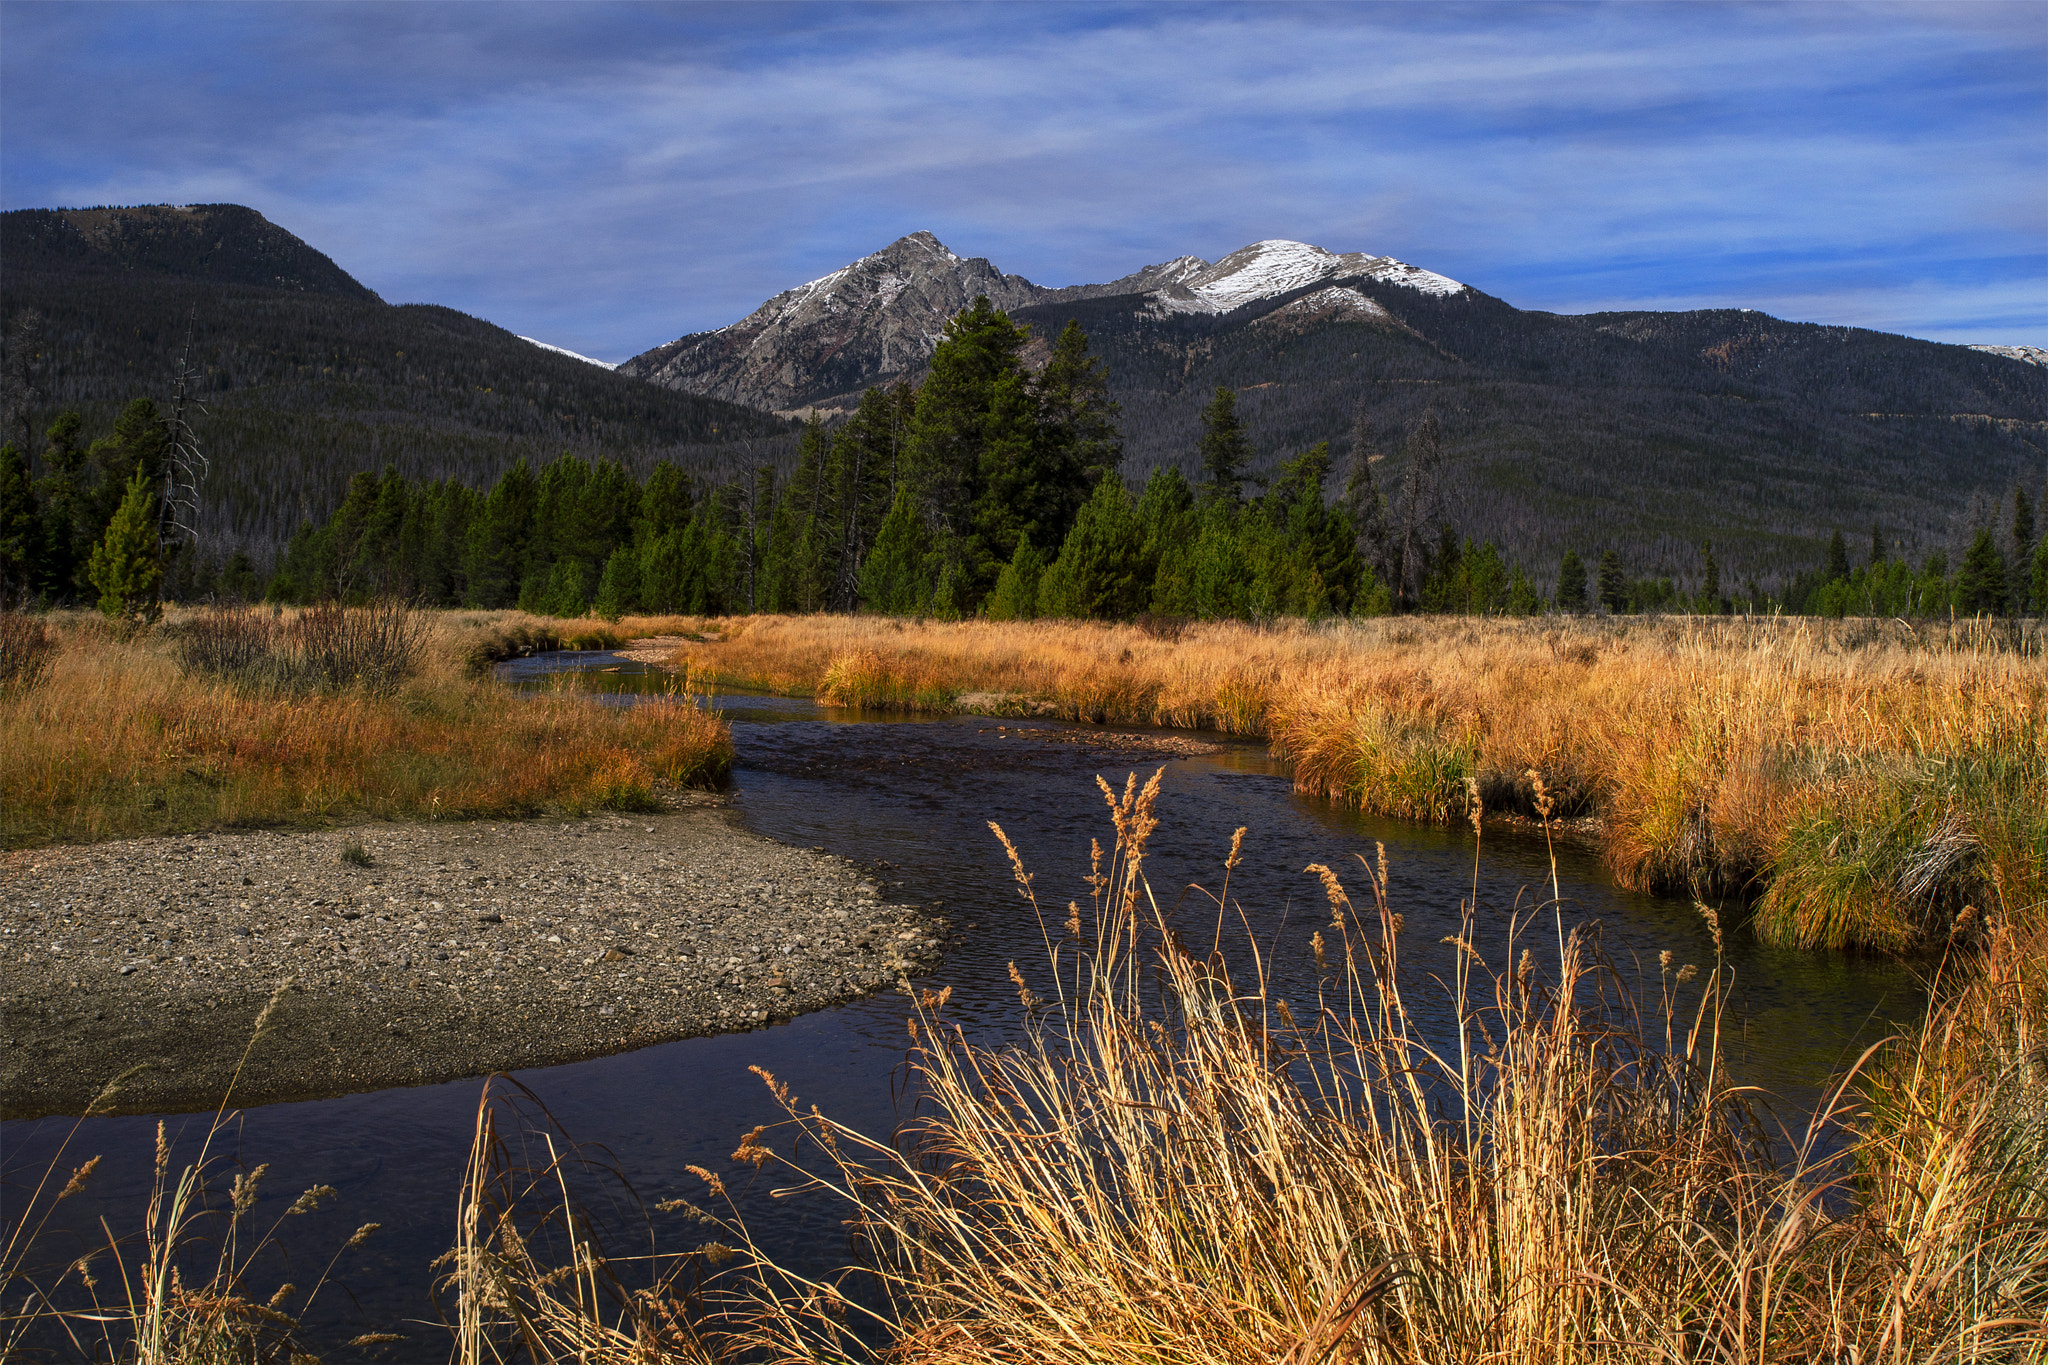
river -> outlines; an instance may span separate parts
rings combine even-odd
[[[1163,762],[1017,736],[1018,723],[978,717],[911,718],[823,709],[803,700],[729,693],[713,699],[733,726],[737,804],[746,824],[761,834],[872,864],[894,900],[942,901],[958,937],[926,985],[954,987],[950,1012],[974,1038],[996,1042],[1018,1026],[1020,1011],[1008,968],[1013,960],[1045,994],[1044,938],[988,825],[999,821],[1033,873],[1049,917],[1062,918],[1068,899],[1086,900],[1090,838],[1112,841],[1098,774],[1119,785],[1136,770],[1143,778]],[[1217,920],[1214,901],[1233,830],[1248,829],[1229,897],[1242,910],[1226,937],[1237,961],[1255,937],[1281,986],[1297,1002],[1315,998],[1309,937],[1329,916],[1310,862],[1333,867],[1362,902],[1368,899],[1359,860],[1384,843],[1389,860],[1391,900],[1408,922],[1410,999],[1438,1002],[1425,979],[1446,961],[1438,940],[1455,930],[1475,883],[1475,834],[1365,817],[1298,794],[1262,744],[1202,735],[1220,750],[1200,757],[1167,759],[1146,873],[1156,897],[1206,946]],[[228,1145],[246,1164],[270,1163],[255,1227],[264,1228],[304,1187],[324,1183],[340,1196],[329,1212],[288,1221],[277,1255],[251,1275],[255,1287],[306,1281],[358,1223],[382,1227],[337,1269],[345,1292],[330,1289],[314,1305],[305,1332],[317,1349],[331,1349],[366,1331],[399,1333],[405,1341],[369,1349],[374,1360],[438,1359],[446,1355],[427,1265],[451,1243],[458,1188],[481,1085],[475,1080],[250,1109],[241,1115]],[[907,1001],[893,991],[781,1024],[519,1074],[567,1134],[598,1146],[647,1202],[704,1193],[689,1164],[728,1172],[739,1134],[781,1115],[748,1067],[763,1066],[826,1113],[868,1132],[887,1132],[907,1042]],[[1911,970],[1879,959],[1765,949],[1739,930],[1728,935],[1726,961],[1733,969],[1730,1056],[1740,1079],[1773,1095],[1780,1122],[1801,1127],[1823,1081],[1872,1040],[1922,1007]],[[1707,926],[1690,902],[1628,892],[1616,886],[1592,853],[1562,846],[1555,852],[1560,907],[1528,940],[1541,954],[1556,928],[1597,920],[1604,948],[1628,974],[1665,950],[1706,969],[1715,959]],[[156,1118],[101,1118],[84,1122],[73,1155],[106,1157],[87,1194],[65,1207],[77,1237],[102,1216],[117,1230],[139,1228],[148,1194]],[[1476,853],[1479,947],[1498,963],[1511,916],[1551,899],[1552,858],[1541,835],[1488,828]],[[768,1200],[767,1184],[738,1184],[736,1197],[758,1243],[785,1261],[819,1270],[846,1252],[841,1210],[822,1199]],[[560,686],[565,674],[604,705],[667,690],[669,677],[607,655],[554,654],[507,664],[499,671],[514,688]],[[42,1169],[68,1120],[0,1125],[10,1182]],[[188,1154],[204,1131],[205,1118],[181,1114],[165,1121]],[[655,1235],[672,1246],[702,1237],[676,1219],[656,1218]],[[1086,731],[1088,727],[1026,722],[1025,729]]]

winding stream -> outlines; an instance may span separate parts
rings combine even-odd
[[[958,937],[929,984],[955,987],[950,1013],[977,1039],[1000,1040],[1019,1020],[1011,960],[1046,994],[1043,940],[987,822],[1000,821],[1035,875],[1040,900],[1057,919],[1070,898],[1085,900],[1090,839],[1112,835],[1094,778],[1148,773],[1162,761],[1013,736],[1015,724],[977,717],[914,719],[821,709],[806,701],[731,693],[714,699],[734,729],[738,810],[756,832],[875,864],[891,900],[941,901]],[[246,1163],[271,1162],[255,1227],[312,1183],[335,1185],[341,1196],[329,1213],[290,1220],[286,1266],[259,1267],[252,1283],[305,1282],[357,1225],[375,1220],[382,1228],[339,1268],[348,1292],[325,1292],[305,1324],[315,1349],[331,1350],[364,1331],[399,1332],[409,1340],[369,1353],[386,1360],[442,1359],[448,1346],[428,1291],[428,1264],[448,1247],[480,1086],[468,1081],[247,1110],[236,1137]],[[1327,863],[1363,898],[1366,885],[1355,858],[1386,844],[1394,903],[1407,919],[1411,1005],[1441,999],[1424,983],[1475,884],[1473,834],[1372,819],[1299,796],[1261,744],[1225,740],[1217,754],[1167,760],[1147,873],[1156,896],[1205,944],[1216,923],[1214,903],[1185,886],[1217,887],[1233,829],[1249,829],[1229,895],[1245,912],[1228,939],[1256,938],[1287,996],[1315,998],[1308,936],[1328,918],[1311,862]],[[780,1116],[748,1065],[770,1069],[804,1101],[867,1132],[886,1132],[894,1120],[892,1080],[904,1054],[906,1001],[890,992],[744,1034],[689,1040],[519,1075],[570,1135],[603,1147],[645,1200],[703,1196],[688,1164],[726,1172],[738,1134]],[[1736,1074],[1772,1094],[1783,1121],[1800,1126],[1826,1076],[1922,1003],[1912,971],[1881,960],[1769,950],[1739,932],[1729,935]],[[1560,846],[1556,865],[1565,925],[1598,919],[1605,948],[1629,972],[1669,948],[1680,962],[1713,963],[1712,939],[1691,903],[1621,891],[1591,853]],[[91,1119],[73,1143],[73,1157],[106,1156],[87,1196],[65,1206],[81,1237],[101,1214],[117,1229],[139,1228],[147,1197],[155,1118]],[[1477,866],[1482,950],[1499,963],[1510,912],[1550,898],[1550,860],[1542,837],[1487,830]],[[761,1188],[734,1187],[756,1241],[781,1259],[817,1269],[842,1261],[841,1211],[819,1199],[769,1200]],[[605,655],[563,654],[518,661],[499,670],[512,687],[552,687],[566,673],[611,705],[667,689],[668,676]],[[0,1125],[9,1181],[42,1169],[70,1120]],[[657,1217],[656,1234],[670,1247],[701,1241],[703,1231]],[[205,1132],[203,1115],[166,1120],[186,1150]],[[1555,941],[1547,911],[1531,945]]]

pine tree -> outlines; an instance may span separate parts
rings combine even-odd
[[[129,481],[127,491],[89,562],[87,575],[98,593],[98,609],[109,617],[155,621],[161,607],[156,593],[163,576],[156,533],[155,481],[139,463]]]
[[[1705,610],[1717,614],[1723,610],[1723,600],[1721,595],[1719,566],[1713,554],[1710,541],[1703,541],[1701,545],[1703,560],[1702,592]]]
[[[1012,558],[1002,571],[984,604],[985,615],[992,620],[1030,620],[1037,615],[1038,590],[1045,566],[1044,558],[1027,537],[1020,539]]]
[[[465,546],[466,606],[488,609],[510,606],[520,592],[526,575],[529,545],[534,536],[538,489],[524,458],[519,459],[495,484],[471,523]]]
[[[1969,614],[2001,614],[2005,608],[2007,579],[2005,562],[1988,527],[1977,532],[1957,574],[1953,590],[1955,610]]]
[[[1040,615],[1074,619],[1123,619],[1136,614],[1140,607],[1144,585],[1137,580],[1142,554],[1142,534],[1121,478],[1113,474],[1104,477],[1076,520],[1055,561],[1045,571],[1039,582],[1037,607]]]
[[[1599,603],[1611,613],[1621,613],[1627,605],[1627,584],[1618,553],[1611,549],[1604,552],[1599,563],[1597,576]]]
[[[1874,568],[1882,565],[1886,559],[1886,554],[1880,526],[1874,522],[1871,528],[1871,535],[1869,561],[1870,566]]]
[[[1842,532],[1837,528],[1832,534],[1828,545],[1825,572],[1825,580],[1831,582],[1848,580],[1850,573],[1845,541]]]
[[[1089,353],[1088,337],[1077,322],[1070,320],[1055,339],[1051,357],[1036,379],[1041,440],[1046,448],[1044,459],[1050,481],[1065,491],[1060,512],[1050,523],[1062,540],[1082,504],[1103,475],[1121,468],[1123,442],[1118,427],[1119,405],[1109,397],[1106,364]]]
[[[1205,500],[1221,501],[1234,505],[1242,501],[1241,486],[1247,477],[1252,455],[1250,442],[1236,413],[1234,391],[1220,384],[1201,415],[1204,431],[1198,449],[1198,463],[1201,474],[1200,489]]]
[[[44,550],[44,527],[27,466],[15,444],[0,445],[0,607],[10,607],[33,596]]]
[[[1561,559],[1555,593],[1558,610],[1574,613],[1585,611],[1587,604],[1587,574],[1585,566],[1575,550],[1567,549]]]
[[[2022,487],[2015,486],[2013,493],[2013,508],[2011,528],[2011,581],[2007,592],[2011,611],[2014,616],[2025,615],[2032,599],[2031,574],[2035,535],[2034,511]]]
[[[866,609],[892,615],[912,615],[926,610],[932,596],[925,565],[931,547],[910,486],[901,487],[888,515],[884,518],[861,574],[861,603]]]

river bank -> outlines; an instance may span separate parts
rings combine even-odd
[[[236,1106],[320,1097],[562,1062],[775,1021],[875,990],[936,956],[943,925],[930,908],[890,903],[886,883],[850,862],[748,833],[722,798],[699,796],[695,807],[661,814],[513,822],[386,823],[323,831],[198,834],[12,852],[0,868],[0,1111],[9,1119],[82,1112],[109,1083],[131,1071],[99,1111],[137,1113],[211,1108],[221,1102],[265,1003],[290,980],[231,1097]]]

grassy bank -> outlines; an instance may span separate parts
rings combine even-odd
[[[2048,733],[2039,717],[2048,683],[2040,636],[2012,626],[1703,618],[1495,620],[1417,618],[1312,624],[911,623],[884,618],[762,617],[723,622],[724,639],[682,647],[677,662],[732,682],[812,695],[829,704],[1050,714],[1100,722],[1191,726],[1265,737],[1292,762],[1298,788],[1378,813],[1445,823],[1465,816],[1471,782],[1489,808],[1535,815],[1539,780],[1554,815],[1596,815],[1606,860],[1625,886],[1757,897],[1758,928],[1778,943],[1905,950],[1945,941],[1965,906],[2032,915],[2048,897]]]
[[[49,618],[39,677],[0,689],[0,843],[12,847],[230,826],[322,823],[340,820],[499,817],[597,808],[653,808],[663,788],[717,786],[730,769],[731,742],[724,724],[684,697],[627,709],[597,707],[569,690],[517,696],[473,672],[467,660],[528,623],[512,614],[439,613],[373,620],[374,614],[174,613],[160,627],[130,633],[84,613]]]

